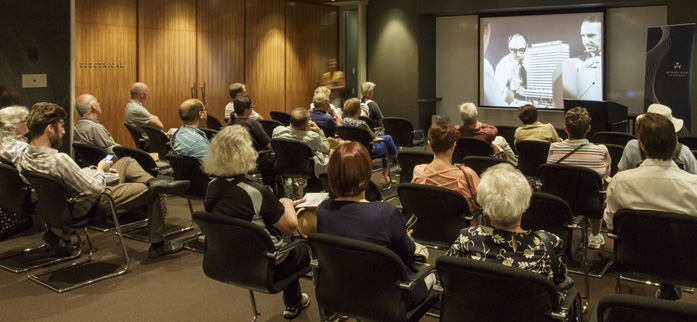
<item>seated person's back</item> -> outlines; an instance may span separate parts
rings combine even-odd
[[[518,118],[522,121],[523,125],[517,128],[514,135],[514,142],[516,143],[523,140],[533,140],[553,143],[562,141],[553,125],[549,123],[544,124],[539,121],[537,110],[533,105],[528,104],[519,108],[518,113]]]
[[[259,151],[270,149],[270,139],[259,122],[250,118],[249,117],[253,111],[254,106],[250,97],[245,95],[246,96],[239,96],[234,99],[234,105],[235,113],[231,114],[230,125],[240,125],[247,129],[251,135],[252,141],[256,150]]]
[[[316,176],[326,171],[326,167],[329,159],[330,146],[323,132],[315,123],[311,121],[308,110],[302,107],[294,109],[291,113],[291,122],[290,126],[279,126],[274,129],[273,134],[274,139],[279,138],[295,140],[307,144],[313,152],[314,166],[314,171]]]
[[[113,147],[120,145],[113,140],[109,132],[103,125],[99,123],[99,119],[102,113],[101,106],[98,100],[93,96],[89,94],[83,94],[76,99],[75,108],[80,115],[80,118],[76,124],[74,130],[74,142],[93,145],[113,154]]]
[[[179,155],[196,158],[201,163],[204,157],[208,154],[209,148],[209,142],[204,132],[200,129],[205,127],[207,119],[207,110],[201,101],[194,99],[190,99],[183,102],[179,107],[179,115],[184,124],[177,131],[172,137],[171,142],[172,147],[175,153]]]

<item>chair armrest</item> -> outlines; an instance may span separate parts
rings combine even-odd
[[[411,131],[411,132],[413,135],[420,134],[422,138],[423,138],[425,134],[423,130],[424,129],[419,129],[415,130]]]
[[[502,150],[499,151],[494,153],[493,156],[496,157],[504,153],[504,151]]]
[[[376,127],[371,130],[375,131],[373,132],[378,131],[384,130],[384,127]]]
[[[428,265],[423,268],[413,276],[410,280],[403,282],[400,283],[399,286],[401,289],[408,290],[412,290],[415,285],[419,282],[425,279],[425,277],[431,274],[436,272],[436,268],[433,266]]]
[[[292,242],[286,245],[280,247],[276,249],[274,253],[268,252],[267,251],[266,256],[269,258],[277,259],[279,257],[283,255],[291,250],[301,246],[310,249],[309,243],[304,239],[297,239]]]
[[[375,137],[371,143],[381,142],[385,142],[384,141],[382,138],[376,137],[376,139]]]
[[[574,305],[577,301],[580,301],[580,296],[577,290],[570,290],[567,295],[563,302],[562,302],[560,306],[561,310],[559,311],[553,311],[551,314],[552,318],[559,320],[566,321],[573,318],[568,316],[571,312]]]

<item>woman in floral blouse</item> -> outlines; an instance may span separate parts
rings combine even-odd
[[[541,232],[547,235],[558,257],[559,267],[557,275],[553,272],[550,255],[544,244],[535,232],[520,228],[522,215],[529,205],[531,196],[530,188],[522,173],[509,164],[500,164],[487,169],[482,175],[478,188],[477,201],[483,208],[484,213],[489,216],[493,227],[477,226],[463,229],[459,236],[448,251],[446,255],[464,257],[491,262],[498,262],[508,266],[522,268],[542,275],[548,278],[560,289],[570,288],[570,283],[566,286],[567,270],[562,251],[562,239],[548,232]]]

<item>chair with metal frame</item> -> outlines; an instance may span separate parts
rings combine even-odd
[[[452,159],[452,163],[462,163],[465,157],[474,155],[479,156],[494,156],[495,154],[494,149],[491,144],[484,140],[479,138],[469,137],[461,137],[457,140],[455,149],[453,153]]]
[[[518,154],[518,168],[526,177],[538,179],[539,177],[539,171],[538,173],[539,166],[547,162],[549,150],[551,144],[548,142],[532,140],[523,140],[516,143],[516,150]]]
[[[98,147],[90,144],[80,143],[74,142],[72,145],[76,153],[76,163],[81,167],[88,167],[94,165],[96,166],[100,161],[104,159],[107,153],[104,149]]]
[[[153,158],[150,154],[142,150],[123,146],[117,146],[113,148],[113,150],[116,156],[120,158],[126,157],[130,157],[136,160],[137,162],[143,169],[154,177],[157,177],[159,171],[170,167],[169,165],[161,167]]]
[[[468,202],[462,194],[450,189],[422,184],[403,183],[398,185],[397,189],[400,200],[403,206],[403,213],[406,218],[414,214],[418,219],[414,227],[413,238],[424,245],[435,248],[448,249],[459,235],[462,228],[469,227],[472,220]]]
[[[539,168],[539,174],[542,182],[541,191],[547,193],[557,196],[567,202],[571,209],[573,216],[583,216],[587,219],[590,218],[603,219],[605,193],[602,179],[596,171],[583,167],[558,164],[542,164]],[[602,277],[612,264],[612,259],[608,258],[607,261],[598,272],[589,273],[590,276],[597,278]],[[587,235],[588,231],[584,230],[582,234]],[[587,245],[587,240],[584,240],[584,244]]]
[[[613,217],[615,238],[614,243],[615,270],[617,271],[616,290],[620,294],[620,280],[627,280],[649,284],[662,283],[692,287],[697,287],[697,250],[694,246],[697,242],[697,217],[690,215],[656,211],[621,209]]]
[[[317,125],[322,131],[327,138],[332,138],[334,137],[336,133],[332,133],[332,130],[327,124],[317,123]]]
[[[653,321],[668,322],[690,322],[697,321],[697,305],[690,303],[683,303],[632,295],[617,294],[605,296],[601,299],[591,313],[590,322],[649,322]]]
[[[355,141],[362,144],[370,154],[372,159],[382,159],[382,162],[389,165],[387,158],[388,155],[387,150],[387,145],[382,139],[378,138],[373,139],[370,132],[368,130],[352,126],[343,125],[339,127],[337,131],[339,135],[343,140]],[[384,148],[384,152],[380,153],[376,153],[374,152],[376,144],[382,144]],[[382,165],[381,167],[373,170],[373,172],[380,171],[382,170]],[[388,171],[389,180],[391,181],[391,172]],[[388,190],[389,188],[382,190]]]
[[[262,128],[270,139],[273,135],[273,131],[276,127],[280,126],[284,126],[281,122],[274,120],[259,120],[257,121],[261,124]]]
[[[471,168],[476,172],[478,176],[481,176],[484,171],[490,167],[499,164],[506,163],[510,163],[503,159],[485,156],[466,156],[463,161],[464,165]]]
[[[282,111],[270,111],[270,115],[271,119],[277,121],[281,123],[285,126],[289,126],[291,118],[290,114],[287,113]]]
[[[624,146],[619,145],[615,144],[611,144],[607,143],[609,144],[604,144],[607,148],[611,158],[611,169],[610,176],[612,177],[619,171],[618,166],[620,160],[623,154],[624,148]]]
[[[438,299],[437,293],[431,290],[417,306],[408,311],[406,301],[411,290],[420,282],[435,271],[432,266],[427,266],[412,276],[408,276],[405,266],[397,254],[383,246],[364,241],[318,233],[307,236],[312,250],[312,262],[313,279],[321,321],[326,321],[325,310],[337,313],[363,321],[418,321]]]
[[[223,127],[223,125],[219,119],[209,114],[207,116],[206,128],[218,131],[222,129]]]
[[[423,145],[425,152],[426,150],[426,140],[424,132],[422,129],[415,130],[410,121],[404,118],[394,117],[386,117],[383,119],[383,123],[385,130],[385,134],[391,135],[395,144],[399,147],[414,147]]]
[[[604,131],[600,131],[593,134],[593,143],[600,144],[614,144],[622,146],[626,146],[627,142],[634,139],[638,139],[638,137],[628,133],[620,132]]]
[[[125,274],[129,265],[129,259],[121,231],[113,200],[109,194],[102,193],[100,198],[104,198],[108,201],[112,219],[115,224],[116,235],[121,247],[124,263],[118,270],[84,281],[74,282],[75,274],[67,274],[62,281],[59,274],[68,271],[77,271],[84,269],[86,274],[93,274],[95,269],[83,264],[91,261],[94,251],[87,227],[91,221],[96,219],[97,215],[93,213],[81,218],[72,218],[72,211],[74,203],[85,196],[73,196],[69,187],[59,179],[48,175],[32,172],[22,173],[39,195],[36,207],[37,217],[53,227],[65,228],[75,230],[80,248],[75,256],[78,257],[82,253],[82,248],[86,246],[89,253],[86,258],[70,264],[29,275],[29,279],[59,293],[65,292],[109,278]],[[84,233],[86,240],[86,244],[82,243],[80,231]],[[70,285],[63,287],[56,285],[59,281]],[[47,279],[40,278],[46,275],[50,275]]]
[[[167,153],[173,149],[170,144],[170,140],[166,133],[159,128],[147,125],[143,125],[142,128],[145,133],[146,133],[150,140],[150,144],[148,148],[148,152],[153,153],[157,153],[160,158],[164,158]]]
[[[295,248],[302,247],[309,247],[306,240],[297,240],[278,248],[273,243],[268,233],[261,227],[251,222],[229,216],[200,212],[196,212],[192,216],[206,238],[203,262],[203,272],[210,278],[225,283],[245,288],[249,290],[254,322],[259,314],[256,305],[254,291],[270,294],[278,293],[310,271],[310,266],[299,269],[294,274],[275,282],[274,271],[276,260]],[[236,312],[230,312],[231,316]]]
[[[359,119],[363,121],[372,129],[378,128],[377,124],[371,119],[369,117],[363,116],[359,116]]]
[[[142,129],[136,126],[131,125],[125,122],[124,125],[133,138],[136,148],[146,151],[150,145],[150,141],[148,137]]]
[[[309,191],[316,192],[321,190],[321,183],[314,173],[314,154],[308,145],[303,142],[291,139],[276,138],[271,140],[271,145],[276,155],[274,162],[274,168],[276,175],[281,177],[283,183],[288,178],[292,179],[294,187],[294,192],[292,196],[285,196],[292,199],[299,199],[303,197],[304,193],[301,195],[299,189],[297,179],[307,180],[307,186],[303,191]]]
[[[542,230],[552,233],[562,239],[563,243],[563,252],[567,260],[572,259],[575,254],[581,251],[582,259],[582,264],[581,271],[568,271],[584,275],[584,282],[585,306],[587,306],[590,300],[588,267],[586,266],[587,260],[587,248],[585,240],[586,235],[574,236],[573,230],[580,229],[584,232],[586,223],[583,216],[572,217],[572,211],[568,204],[562,199],[550,194],[538,192],[533,192],[531,198],[529,207],[522,216],[521,227],[522,229],[535,231]]]
[[[200,129],[205,133],[207,139],[210,141],[214,138],[214,136],[220,131],[216,130],[207,128],[202,128],[204,129]]]
[[[432,152],[410,151],[406,151],[399,153],[398,161],[401,169],[402,169],[400,177],[400,183],[411,183],[413,176],[413,171],[415,167],[420,164],[427,164],[433,161],[434,155]]]
[[[564,301],[560,303],[560,296],[551,280],[540,274],[516,267],[509,267],[502,264],[451,256],[442,256],[437,259],[436,264],[442,287],[440,321],[444,322],[459,321],[511,321],[514,316],[516,321],[582,321],[581,298],[576,290],[569,290]]]

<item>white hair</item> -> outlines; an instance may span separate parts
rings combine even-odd
[[[478,186],[477,199],[478,203],[482,206],[484,213],[490,217],[493,226],[501,229],[512,228],[517,224],[524,211],[529,207],[530,199],[532,194],[531,189],[524,176],[521,172],[509,164],[500,164],[489,168],[482,174],[480,182]]]
[[[79,96],[75,103],[75,108],[78,112],[81,117],[83,117],[88,114],[91,113],[92,109],[91,108],[93,103],[97,102],[97,99],[93,96],[89,94],[85,94],[85,98],[81,100]]]
[[[315,89],[314,94],[323,93],[327,96],[329,97],[331,95],[331,91],[328,87],[324,86],[320,86]]]
[[[16,134],[15,130],[27,117],[29,113],[28,109],[23,106],[13,105],[0,109],[0,143],[10,143],[17,140],[26,141],[25,138]]]
[[[474,104],[470,102],[466,102],[458,106],[460,117],[463,123],[463,125],[470,125],[475,123],[477,118],[478,113],[477,108]]]
[[[367,95],[371,92],[373,92],[376,86],[376,84],[372,82],[363,82],[361,86],[361,93],[362,97],[368,96]]]
[[[225,127],[217,133],[210,143],[209,152],[204,158],[202,166],[205,173],[220,177],[228,177],[245,174],[256,167],[256,161],[258,156],[257,152],[252,145],[251,137],[247,129],[239,125],[235,125]]]
[[[313,97],[313,104],[315,108],[319,108],[326,104],[329,104],[329,97],[323,93],[321,91],[320,93],[316,93]]]

